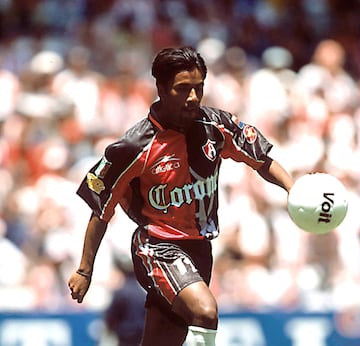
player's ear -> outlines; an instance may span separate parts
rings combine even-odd
[[[166,91],[166,89],[164,85],[159,83],[157,83],[158,94],[160,99],[165,95]]]

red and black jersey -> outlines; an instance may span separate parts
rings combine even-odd
[[[254,169],[260,168],[272,146],[256,128],[243,123],[237,124],[232,121],[232,114],[221,110],[207,107],[201,107],[201,117],[185,132],[163,128],[152,106],[149,116],[136,124],[130,129],[116,142],[107,147],[101,160],[88,172],[77,192],[88,204],[96,215],[108,222],[114,214],[115,207],[119,204],[131,219],[141,226],[146,228],[151,236],[164,239],[194,239],[213,238],[218,235],[218,177],[221,159],[228,158],[245,163]]]

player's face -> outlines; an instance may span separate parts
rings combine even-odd
[[[166,121],[180,127],[187,127],[195,119],[199,117],[199,109],[201,100],[203,96],[203,92],[204,80],[199,69],[194,69],[190,71],[182,71],[176,74],[173,80],[166,89],[162,87],[159,91],[159,94],[161,102],[161,110],[166,118]]]

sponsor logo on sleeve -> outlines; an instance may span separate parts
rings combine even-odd
[[[105,188],[105,186],[102,180],[92,173],[88,173],[87,176],[87,184],[90,190],[94,191],[95,193],[100,194]]]
[[[246,141],[250,144],[251,144],[255,142],[257,138],[257,132],[254,127],[253,127],[249,125],[245,125],[244,129],[243,127],[243,131]]]

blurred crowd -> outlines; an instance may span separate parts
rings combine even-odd
[[[274,145],[272,155],[296,177],[308,172],[328,172],[339,178],[348,189],[349,207],[347,218],[334,232],[316,237],[299,229],[291,222],[286,209],[286,193],[277,187],[264,182],[248,167],[226,160],[223,165],[219,184],[221,235],[213,241],[215,262],[212,288],[222,311],[275,309],[316,311],[360,309],[360,220],[356,208],[360,202],[360,46],[359,1],[211,0],[50,0],[14,1],[0,1],[0,259],[0,310],[18,310],[103,309],[108,306],[113,291],[124,284],[125,276],[115,264],[121,256],[129,256],[130,237],[135,226],[119,209],[112,221],[98,254],[91,288],[83,305],[71,301],[66,281],[79,262],[83,236],[91,212],[75,192],[86,171],[97,161],[106,145],[115,140],[136,121],[147,115],[148,107],[156,98],[156,88],[149,72],[152,58],[159,49],[171,45],[193,45],[205,58],[209,68],[203,103],[233,112],[242,121],[256,125]]]

